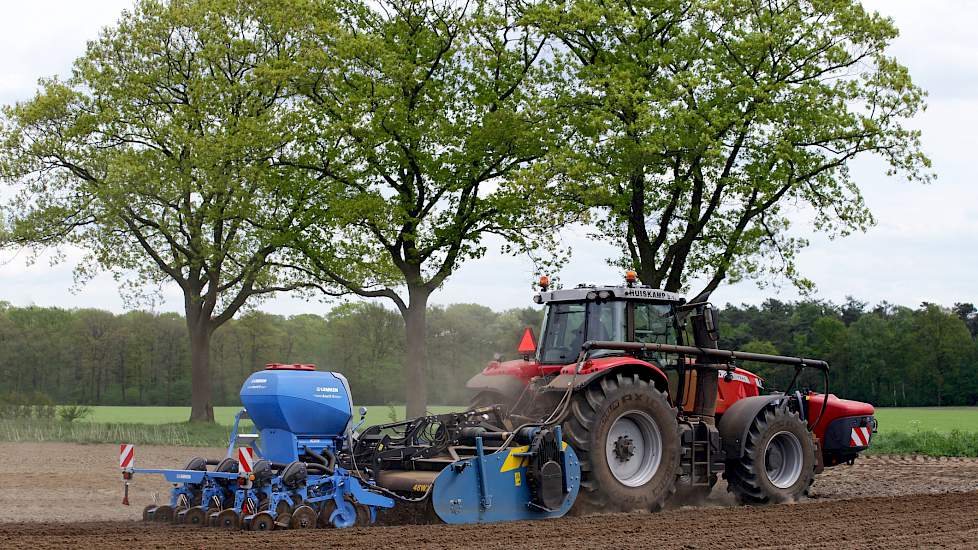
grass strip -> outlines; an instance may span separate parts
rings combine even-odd
[[[939,457],[978,457],[978,432],[955,430],[946,433],[932,430],[924,430],[912,432],[896,431],[882,432],[874,435],[869,454],[916,454]]]
[[[143,424],[133,423],[115,423],[65,422],[54,420],[26,419],[2,419],[0,423],[0,441],[13,442],[129,443],[147,445],[188,446],[209,446],[226,447],[231,428],[225,425],[196,423]]]

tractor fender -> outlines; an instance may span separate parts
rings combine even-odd
[[[754,420],[763,409],[769,405],[782,400],[785,396],[781,394],[768,395],[748,397],[740,399],[727,408],[718,423],[718,427],[727,459],[742,457],[746,443],[748,432]]]
[[[488,375],[483,373],[479,373],[470,378],[466,384],[466,388],[477,392],[484,391],[490,391],[497,392],[505,396],[513,396],[513,399],[522,392],[525,386],[525,382],[518,377],[506,374],[498,374]]]
[[[661,370],[654,366],[643,362],[644,363],[624,363],[606,368],[585,373],[562,373],[554,378],[549,384],[543,387],[541,391],[566,391],[570,387],[573,391],[577,391],[604,377],[620,373],[636,374],[640,377],[651,381],[657,389],[668,395],[668,378]]]

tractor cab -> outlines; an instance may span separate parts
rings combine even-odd
[[[545,304],[540,342],[534,359],[542,365],[565,365],[576,362],[585,341],[617,341],[677,344],[682,340],[676,318],[676,307],[685,301],[677,294],[645,287],[580,285],[575,288],[541,292],[535,296],[535,302]],[[592,358],[621,353],[611,350],[599,350],[591,354]]]

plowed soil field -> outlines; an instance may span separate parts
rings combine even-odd
[[[543,522],[498,524],[489,526],[408,525],[334,530],[282,531],[267,533],[235,532],[136,522],[143,506],[154,501],[154,492],[165,498],[167,484],[152,478],[137,478],[130,494],[131,507],[120,506],[122,488],[117,465],[117,445],[29,444],[2,443],[0,451],[0,548],[225,548],[509,548],[773,548],[978,548],[978,459],[938,459],[919,457],[866,457],[855,464],[831,469],[818,477],[811,498],[795,504],[756,508],[735,506],[721,483],[704,507],[677,507],[659,514],[611,514],[568,518]],[[137,447],[137,467],[181,467],[189,456],[219,457],[222,450]]]

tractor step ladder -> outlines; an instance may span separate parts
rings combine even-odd
[[[690,486],[705,487],[710,485],[710,481],[713,474],[713,464],[712,447],[709,426],[703,422],[694,422],[689,433],[689,453],[688,462],[689,466]]]

